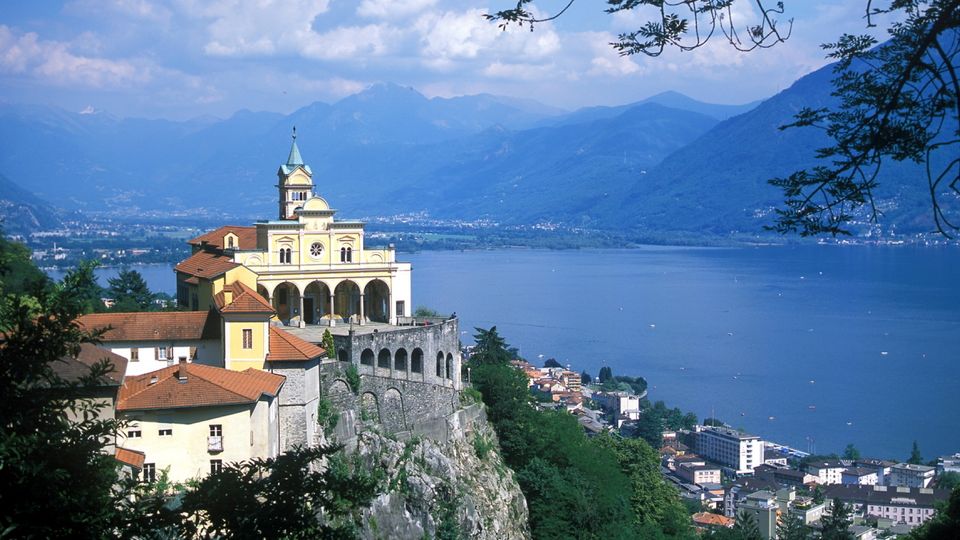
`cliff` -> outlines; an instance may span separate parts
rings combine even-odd
[[[469,538],[474,539],[524,539],[530,537],[526,501],[510,469],[503,463],[495,433],[486,419],[482,406],[474,404],[429,422],[413,432],[387,434],[379,424],[365,424],[349,414],[340,417],[347,421],[336,430],[342,434],[349,430],[357,434],[344,441],[348,451],[357,453],[364,466],[385,471],[384,490],[364,513],[363,539]]]

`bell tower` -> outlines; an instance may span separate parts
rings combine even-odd
[[[313,195],[312,171],[309,166],[305,165],[302,158],[296,142],[297,134],[294,126],[292,136],[292,145],[286,163],[280,166],[278,173],[279,205],[279,220],[292,220],[297,218],[295,211],[303,206]]]

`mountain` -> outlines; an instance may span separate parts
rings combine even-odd
[[[548,126],[573,125],[602,119],[613,118],[634,107],[646,104],[656,104],[675,109],[702,114],[718,120],[723,120],[749,111],[755,108],[762,101],[757,101],[741,105],[726,105],[707,103],[698,101],[676,92],[667,91],[634,103],[617,106],[598,106],[581,108],[571,113],[559,115],[541,121],[539,125]]]
[[[740,233],[756,234],[762,232],[764,225],[772,225],[775,217],[773,209],[782,205],[782,191],[768,184],[770,178],[787,176],[794,171],[814,166],[816,150],[832,143],[821,130],[810,128],[778,129],[793,121],[793,116],[803,107],[819,108],[833,106],[832,66],[827,66],[800,79],[787,89],[765,101],[752,110],[721,122],[690,144],[668,156],[646,174],[636,179],[621,201],[607,201],[593,210],[596,214],[605,216],[600,225],[608,227],[631,227],[644,231],[681,231],[725,236]],[[874,193],[886,227],[896,228],[900,232],[918,232],[931,230],[930,206],[923,170],[916,164],[887,161],[879,177],[880,187]],[[854,228],[862,233],[872,228],[864,223]],[[862,214],[859,221],[866,222],[869,216]]]
[[[16,234],[25,235],[35,231],[61,227],[62,223],[55,209],[50,205],[19,186],[5,176],[0,175],[0,227],[5,234]]]

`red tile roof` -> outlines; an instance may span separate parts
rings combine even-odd
[[[178,264],[175,268],[176,271],[181,272],[199,278],[209,279],[217,277],[241,265],[232,261],[231,257],[205,251],[199,251]]]
[[[270,351],[266,359],[269,361],[302,361],[309,360],[326,355],[326,350],[280,329],[271,326],[269,330],[269,347]]]
[[[185,363],[186,381],[180,382],[178,375],[181,365],[175,365],[152,372],[127,378],[120,390],[117,405],[117,411],[131,410],[164,409],[254,403],[263,395],[276,396],[285,380],[283,376],[251,368],[240,372],[192,363]],[[156,382],[150,383],[156,377]]]
[[[733,527],[735,520],[721,515],[705,512],[701,512],[692,515],[692,518],[695,524],[703,526],[724,527]]]
[[[127,364],[127,359],[110,351],[89,343],[85,343],[80,345],[80,352],[74,357],[66,355],[53,364],[54,372],[65,381],[72,382],[78,382],[84,375],[89,375],[91,367],[106,358],[113,365],[113,370],[107,374],[99,383],[105,386],[118,386],[122,383]]]
[[[214,296],[214,302],[222,313],[274,313],[275,311],[268,301],[255,291],[249,287],[240,282],[235,282],[224,287],[224,291],[229,291],[233,294],[232,301],[227,305],[223,291]]]
[[[194,311],[190,312],[132,312],[87,314],[76,320],[82,327],[88,330],[111,327],[101,338],[102,342],[125,341],[160,341],[183,340],[216,339],[220,333],[217,314],[207,311]]]
[[[188,244],[198,246],[205,244],[216,249],[222,250],[226,247],[223,245],[224,237],[230,233],[234,233],[238,238],[236,249],[245,250],[249,250],[256,249],[257,245],[256,236],[256,227],[250,226],[239,226],[227,225],[214,230],[192,239],[188,241]]]
[[[133,450],[117,447],[115,453],[115,459],[120,462],[130,466],[138,470],[142,470],[145,459],[145,453],[140,451]]]

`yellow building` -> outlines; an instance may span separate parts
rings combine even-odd
[[[205,310],[227,284],[239,281],[253,288],[268,301],[284,324],[301,327],[319,324],[332,326],[348,321],[360,324],[371,321],[395,324],[398,317],[409,316],[412,308],[410,263],[396,262],[394,248],[367,248],[364,243],[364,223],[357,221],[339,221],[334,219],[335,212],[324,198],[314,193],[313,174],[300,155],[294,130],[292,146],[286,162],[278,168],[278,219],[258,222],[253,226],[225,226],[191,240],[193,255],[176,266],[178,304],[196,310]]]

